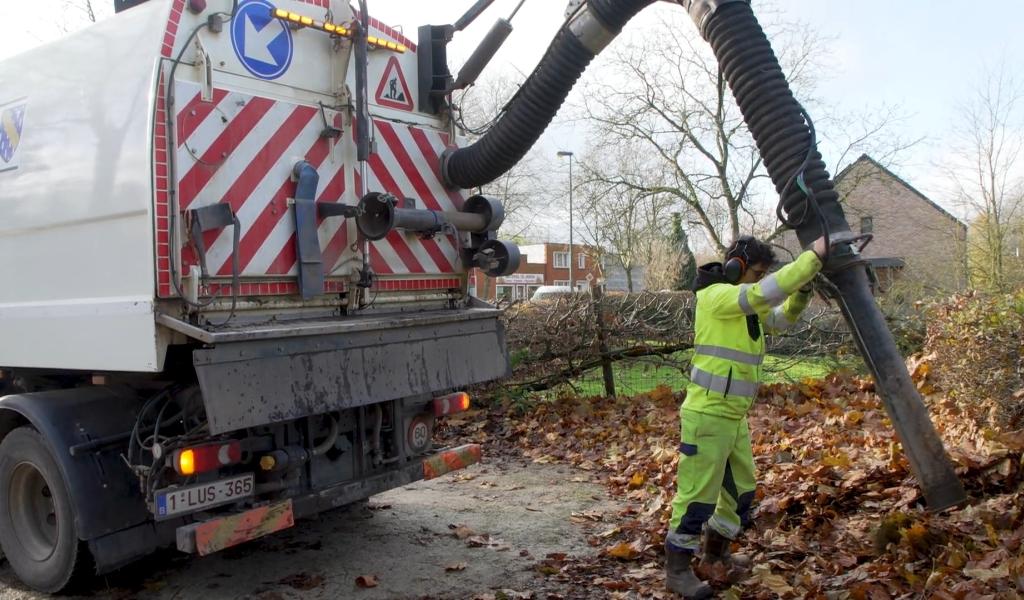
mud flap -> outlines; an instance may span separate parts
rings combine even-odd
[[[350,320],[343,331],[314,335],[231,341],[193,352],[193,360],[203,394],[211,435],[407,397],[455,389],[503,377],[510,371],[503,327],[494,310],[474,316],[468,311],[437,312]]]

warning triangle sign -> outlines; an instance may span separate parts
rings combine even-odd
[[[376,92],[375,99],[379,105],[408,111],[412,111],[414,106],[410,90],[405,79],[397,56],[391,56]]]

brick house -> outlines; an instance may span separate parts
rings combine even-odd
[[[476,278],[476,291],[479,298],[486,300],[501,298],[521,300],[530,298],[535,290],[542,285],[569,286],[569,244],[542,243],[520,246],[522,258],[520,268],[514,273],[507,276],[495,278],[485,276],[478,272]],[[585,245],[573,244],[572,258],[575,263],[573,270],[573,278],[578,289],[585,290],[589,288],[591,281],[596,281],[601,275],[600,264],[594,259],[595,254],[591,248]]]
[[[865,154],[841,171],[835,179],[847,221],[854,233],[872,233],[874,237],[862,253],[873,264],[884,290],[900,280],[931,291],[950,291],[963,288],[966,284],[966,247],[967,225],[962,222],[897,175]],[[795,234],[790,231],[785,234],[785,246],[792,249],[797,247]]]

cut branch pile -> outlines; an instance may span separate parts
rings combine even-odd
[[[505,312],[505,322],[513,369],[512,377],[499,383],[505,393],[525,392],[546,390],[567,382],[600,365],[602,361],[597,316],[600,312],[608,358],[612,361],[658,359],[658,364],[669,364],[685,371],[688,360],[672,356],[680,351],[692,348],[694,306],[693,293],[658,293],[645,292],[637,294],[610,294],[597,301],[585,294],[564,295],[547,302],[516,304]],[[845,325],[836,312],[825,306],[815,306],[807,311],[799,326],[786,334],[768,337],[769,353],[785,355],[838,355],[851,350]]]

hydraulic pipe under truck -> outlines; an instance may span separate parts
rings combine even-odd
[[[780,65],[747,0],[677,0],[686,9],[713,50],[763,158],[767,170],[780,196],[780,218],[794,228],[804,248],[824,234],[830,241],[831,252],[823,271],[829,281],[825,291],[838,305],[874,378],[885,408],[896,429],[929,508],[936,511],[964,502],[966,495],[872,294],[867,264],[860,256],[858,245],[867,241],[852,234],[817,146],[812,120],[794,98]],[[570,17],[555,38],[541,62],[520,89],[503,116],[489,132],[471,146],[448,152],[443,158],[442,173],[448,183],[469,188],[493,180],[521,158],[544,129],[587,64],[619,33],[625,22],[655,0],[592,0],[582,4],[570,3]]]

